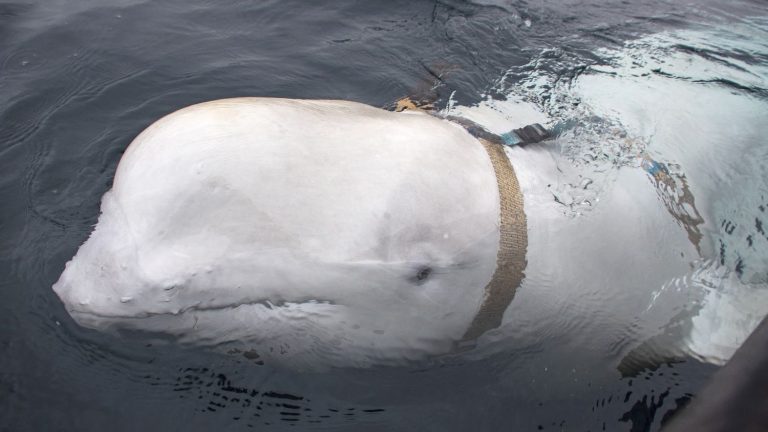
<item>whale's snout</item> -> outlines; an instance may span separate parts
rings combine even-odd
[[[108,320],[110,325],[114,324],[116,318],[128,318],[146,312],[140,309],[136,301],[140,294],[142,278],[138,278],[136,269],[131,260],[132,244],[123,240],[116,247],[109,242],[115,239],[122,240],[118,231],[109,223],[100,223],[90,237],[81,247],[73,258],[66,265],[58,280],[52,287],[67,311],[78,324],[92,328],[100,329],[105,327]]]
[[[128,296],[120,296],[112,291],[105,282],[104,278],[99,276],[98,272],[83,272],[82,263],[74,259],[67,264],[59,280],[53,285],[53,289],[63,303],[67,311],[79,325],[94,328],[99,328],[97,317],[113,317],[121,315],[120,307],[132,301]],[[84,273],[88,273],[92,277],[82,277]]]

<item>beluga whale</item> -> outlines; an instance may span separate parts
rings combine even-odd
[[[52,287],[76,322],[82,326],[114,333],[143,332],[170,337],[181,344],[210,347],[261,362],[300,368],[331,366],[354,367],[401,364],[463,349],[500,322],[525,274],[528,231],[522,193],[515,171],[502,147],[506,139],[544,139],[546,132],[535,128],[501,136],[416,110],[395,112],[347,101],[238,98],[201,103],[174,112],[152,124],[132,141],[120,160],[111,189],[103,196],[98,224]]]

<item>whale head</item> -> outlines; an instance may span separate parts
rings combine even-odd
[[[98,224],[53,287],[72,317],[83,326],[106,331],[134,330],[163,333],[187,344],[226,347],[229,352],[248,352],[286,364],[366,365],[416,359],[446,351],[461,338],[480,309],[486,287],[495,270],[499,239],[499,195],[492,166],[483,148],[460,127],[425,115],[396,114],[349,102],[239,99],[197,105],[170,115],[151,126],[132,143],[119,164],[112,190],[104,195]]]

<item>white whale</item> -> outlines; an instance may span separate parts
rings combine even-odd
[[[103,330],[136,330],[171,335],[180,342],[219,347],[254,358],[299,367],[324,365],[353,366],[397,363],[452,351],[458,342],[473,338],[499,322],[523,271],[518,261],[515,275],[499,275],[500,250],[518,245],[517,260],[525,257],[525,222],[521,207],[514,246],[504,239],[503,198],[494,164],[507,163],[498,152],[495,163],[486,145],[456,124],[419,112],[395,113],[352,102],[241,98],[204,103],[180,110],[154,123],[133,141],[119,163],[112,189],[104,195],[97,227],[70,262],[53,288],[80,325]]]
[[[473,136],[458,124],[420,112],[395,113],[352,102],[241,98],[204,103],[170,114],[147,129],[130,145],[119,164],[112,189],[102,199],[102,212],[95,230],[66,267],[54,289],[79,325],[106,331],[135,330],[171,336],[181,343],[207,346],[253,359],[300,369],[401,363],[456,351],[479,338],[487,343],[472,355],[487,355],[508,345],[497,341],[564,337],[613,357],[616,347],[624,353],[660,332],[657,324],[671,321],[688,294],[676,288],[681,278],[710,286],[711,278],[690,263],[711,247],[699,234],[698,219],[684,182],[652,164],[654,175],[637,168],[616,170],[599,195],[589,195],[591,181],[565,159],[559,144],[501,149]],[[663,341],[665,350],[717,363],[726,361],[761,312],[752,313],[736,334],[706,317],[724,302],[718,297],[706,301],[685,334]],[[547,117],[523,104],[506,107],[494,102],[450,110],[496,134],[532,122],[547,122]],[[573,217],[574,212],[586,206],[595,208],[583,217]],[[762,311],[764,299],[753,302]],[[510,196],[520,201],[510,207]]]

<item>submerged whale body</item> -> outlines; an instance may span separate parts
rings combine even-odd
[[[168,334],[182,343],[215,346],[252,358],[299,366],[322,364],[348,366],[394,363],[451,351],[476,322],[498,263],[501,199],[493,162],[479,140],[454,123],[419,112],[394,113],[353,102],[242,98],[203,103],[177,111],[151,125],[134,140],[119,162],[112,189],[104,195],[97,227],[68,264],[54,288],[73,318],[82,326],[109,331],[130,330]]]

